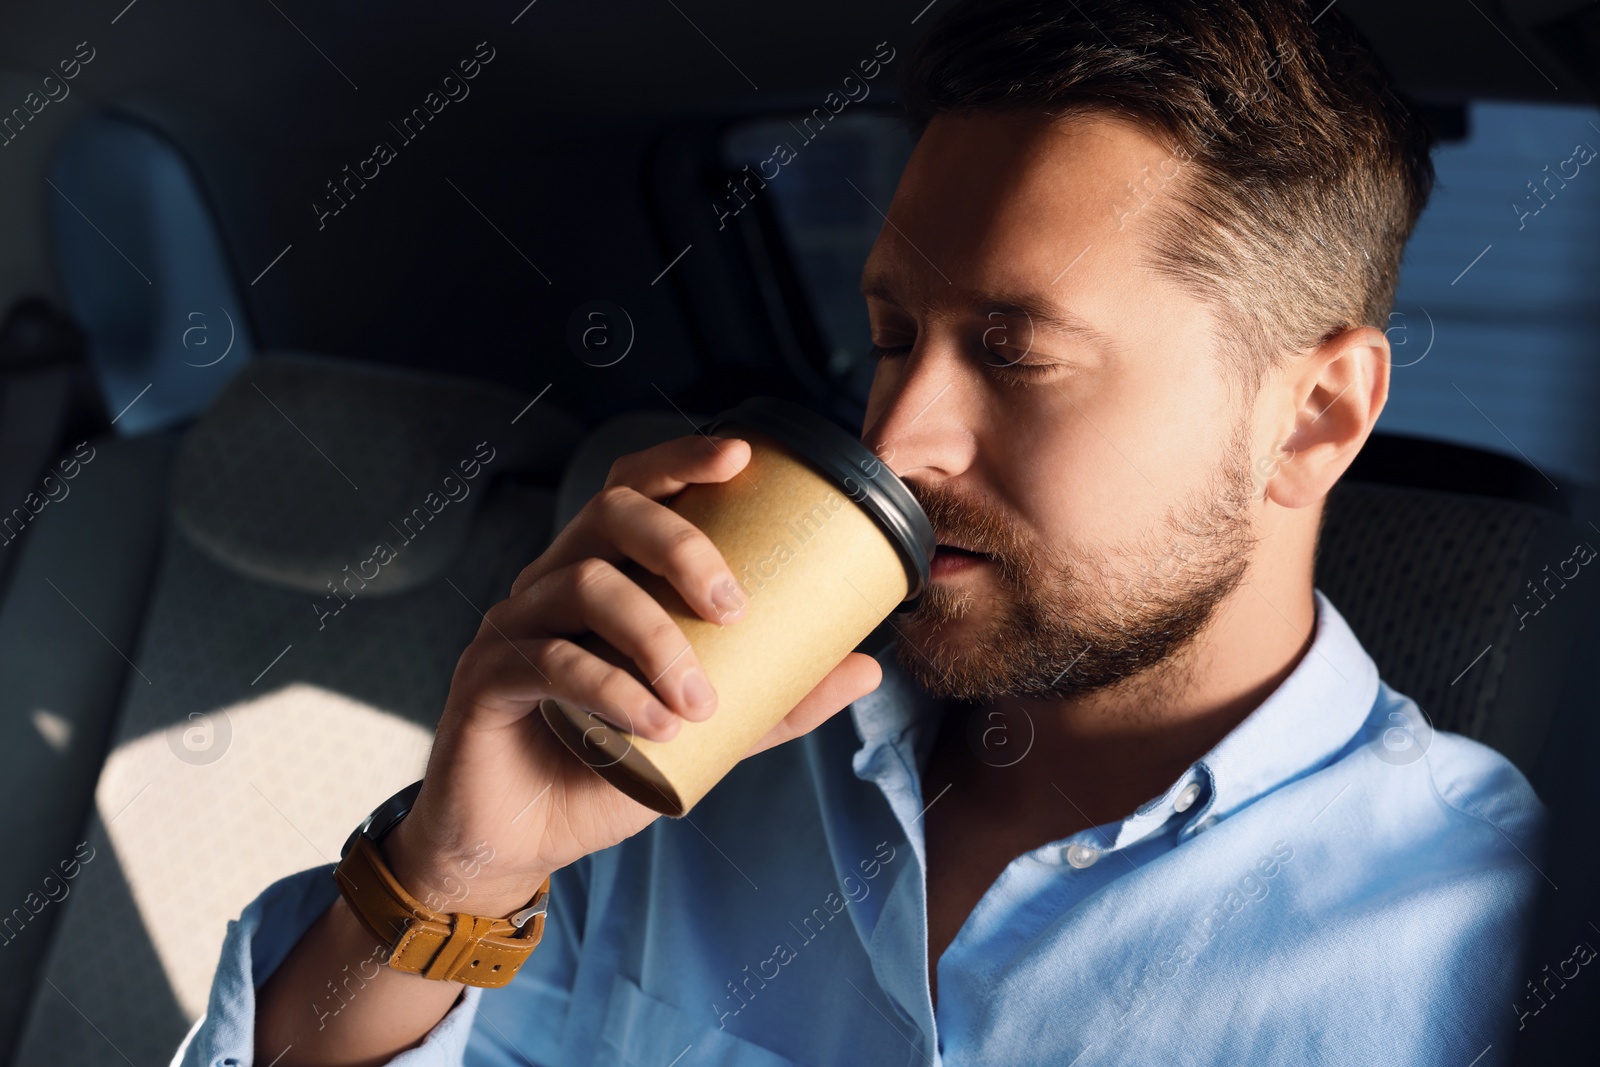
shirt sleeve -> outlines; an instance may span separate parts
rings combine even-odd
[[[330,864],[298,873],[272,884],[247,906],[237,920],[230,921],[208,999],[207,1010],[193,1026],[171,1062],[171,1067],[246,1067],[253,1063],[256,993],[310,926],[330,907],[339,893],[333,879],[334,865]],[[387,1061],[395,1067],[461,1067],[478,1003],[484,989],[469,986],[456,1004],[426,1036],[421,1044]]]

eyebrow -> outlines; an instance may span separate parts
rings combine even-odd
[[[985,317],[993,315],[1027,319],[1036,328],[1079,339],[1118,357],[1123,354],[1122,346],[1107,334],[1079,315],[1058,307],[1046,300],[1029,294],[1007,294],[958,289],[951,295],[951,302],[966,311]],[[904,306],[885,278],[863,279],[861,291],[863,297],[873,297],[897,306]]]

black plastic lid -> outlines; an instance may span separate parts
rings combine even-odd
[[[931,560],[937,544],[930,520],[904,482],[856,438],[831,421],[804,406],[777,397],[761,396],[748,398],[699,427],[700,432],[711,435],[732,422],[763,432],[788,446],[838,484],[847,497],[867,510],[887,533],[899,551],[908,575],[908,594],[896,611],[908,611],[916,606],[929,581]]]

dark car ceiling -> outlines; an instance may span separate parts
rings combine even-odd
[[[646,194],[646,174],[666,128],[711,117],[814,106],[884,40],[900,55],[939,12],[938,2],[663,0],[523,0],[456,4],[283,0],[36,0],[0,6],[0,66],[40,78],[85,39],[98,54],[75,85],[85,97],[139,117],[171,138],[193,164],[216,213],[260,343],[463,371],[534,389],[555,380],[571,409],[592,412],[629,399],[654,402],[695,375],[690,353],[713,324],[685,322],[675,285],[689,284],[687,270],[656,286],[650,280],[688,241]],[[1490,0],[1336,0],[1370,35],[1404,86],[1421,101],[1441,103],[1481,96],[1584,103],[1600,66],[1600,19],[1592,2],[1549,0],[1519,5],[1513,18]],[[312,204],[346,164],[353,165],[483,40],[496,52],[465,100],[450,106],[346,211],[319,231]],[[640,321],[638,370],[597,380],[564,353],[549,363],[574,307],[601,298],[621,302]],[[889,100],[897,63],[874,87],[874,103]],[[709,202],[666,208],[667,213],[710,213]],[[290,245],[293,249],[255,286],[249,281]]]
[[[730,0],[513,0],[444,6],[422,2],[313,4],[300,0],[238,0],[226,4],[189,0],[137,0],[110,25],[126,0],[12,2],[0,10],[0,62],[21,69],[49,67],[63,39],[87,36],[112,44],[98,89],[184,114],[204,128],[207,114],[223,128],[307,118],[297,105],[319,104],[336,112],[356,107],[354,94],[343,106],[329,96],[340,89],[376,96],[404,90],[415,78],[444,65],[454,39],[486,39],[513,52],[520,74],[513,92],[531,107],[570,115],[667,114],[770,106],[774,99],[825,91],[881,39],[902,50],[939,14],[940,0],[865,3],[842,0],[749,3]],[[1600,45],[1600,16],[1591,0],[1335,0],[1369,36],[1404,86],[1419,98],[1445,100],[1476,96],[1575,101],[1584,98],[1582,66],[1593,74]]]

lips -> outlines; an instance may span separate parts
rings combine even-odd
[[[940,541],[930,562],[930,577],[939,580],[944,580],[996,562],[992,556]]]

